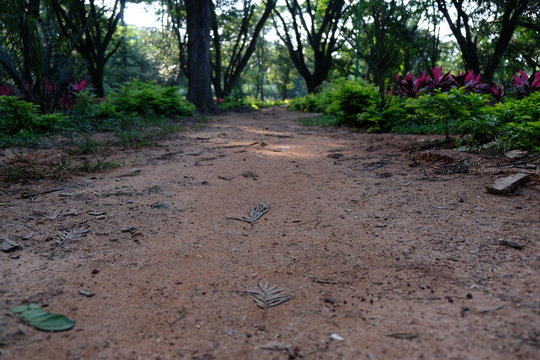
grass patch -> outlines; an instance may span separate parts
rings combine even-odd
[[[182,131],[183,127],[170,121],[163,119],[144,120],[140,119],[128,125],[116,130],[114,135],[118,138],[119,145],[129,149],[138,148],[146,146],[155,145],[157,141],[165,139],[171,134],[177,132]]]
[[[62,181],[69,179],[73,174],[89,173],[110,170],[124,166],[123,162],[115,160],[98,159],[94,161],[89,160],[85,160],[81,163],[77,163],[69,158],[65,157],[53,163],[38,163],[37,161],[23,158],[16,159],[13,164],[3,166],[0,170],[1,177],[3,181],[13,183],[21,181],[34,180],[49,178]]]
[[[48,172],[36,162],[26,159],[22,160],[18,160],[16,164],[11,165],[3,166],[2,173],[3,173],[2,180],[6,182],[17,182],[23,180],[37,180],[45,178],[48,176]]]
[[[332,115],[319,115],[317,116],[300,119],[300,123],[304,126],[311,126],[330,127],[337,126],[339,122],[338,118]]]
[[[94,140],[88,137],[87,137],[82,140],[83,141],[77,142],[75,144],[77,148],[75,152],[80,155],[98,154],[99,153],[105,148],[105,144],[102,143]]]

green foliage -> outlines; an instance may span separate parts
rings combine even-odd
[[[252,104],[246,99],[239,99],[230,97],[226,97],[224,101],[218,104],[219,108],[225,111],[236,111],[240,112],[257,110],[258,108],[256,105]]]
[[[263,100],[257,99],[249,96],[241,99],[230,97],[225,98],[224,101],[218,104],[219,108],[225,111],[240,111],[238,112],[257,110],[268,107],[277,106],[284,104],[284,101],[276,100]]]
[[[363,127],[370,124],[362,119],[357,115],[364,112],[377,103],[378,99],[377,91],[373,86],[361,81],[352,81],[340,80],[330,84],[320,92],[316,94],[309,94],[305,96],[293,99],[289,103],[289,108],[306,112],[322,112],[328,115],[333,115],[338,119],[338,123],[358,127]]]
[[[338,123],[339,119],[332,115],[323,115],[325,114],[321,115],[305,118],[300,119],[301,124],[304,126],[312,126],[329,127],[336,126]]]
[[[110,101],[115,107],[116,111],[127,114],[136,114],[142,116],[191,116],[195,109],[193,105],[180,97],[179,89],[175,87],[164,87],[151,83],[146,83],[136,80],[122,86],[110,96]]]
[[[386,106],[382,107],[373,88],[362,83],[341,81],[333,84],[317,94],[311,94],[291,100],[288,107],[297,110],[315,112],[322,112],[326,115],[307,119],[302,122],[305,126],[331,126],[343,124],[367,128],[368,131],[390,131],[398,133],[429,134],[444,134],[448,137],[452,134],[466,135],[467,145],[479,147],[490,142],[502,151],[518,148],[540,151],[540,92],[536,92],[523,99],[509,99],[505,102],[492,105],[488,95],[469,93],[463,88],[423,95],[418,98],[405,99],[394,96],[387,96]]]
[[[370,123],[359,122],[358,114],[365,112],[378,101],[378,95],[377,90],[373,86],[361,81],[339,81],[332,84],[332,86],[327,90],[326,95],[328,103],[326,110],[327,113],[336,115],[342,123],[349,126],[364,127]]]
[[[383,108],[379,102],[372,103],[365,111],[357,114],[358,123],[362,124],[369,125],[368,131],[373,132],[390,131],[395,126],[407,118],[408,113],[406,112],[411,109],[407,107],[407,100],[394,96],[388,96],[386,99],[386,106]]]
[[[324,112],[325,108],[323,98],[320,94],[316,94],[312,93],[304,96],[294,98],[289,101],[288,108],[305,112]]]
[[[0,148],[17,147],[24,147],[35,148],[40,146],[42,142],[41,136],[30,131],[26,130],[21,130],[13,135],[9,135],[0,133]]]
[[[103,149],[105,145],[88,137],[87,137],[82,140],[78,142],[76,142],[77,149],[76,153],[82,155],[93,154],[97,154]]]
[[[157,141],[165,138],[169,135],[175,132],[181,131],[182,127],[163,119],[150,118],[146,119],[140,118],[133,118],[127,119],[115,130],[115,135],[118,139],[121,146],[128,148],[139,148],[141,147],[155,144]]]
[[[486,108],[486,114],[495,120],[491,130],[495,135],[498,148],[503,151],[518,148],[531,149],[536,151],[540,151],[540,92],[536,92],[520,100],[516,99],[510,99],[503,103],[499,103],[492,107]]]
[[[24,101],[16,97],[10,96],[0,96],[0,134],[9,135],[14,135],[23,131],[27,131],[33,133],[45,133],[59,127],[66,119],[64,115],[59,113],[51,114],[38,114],[39,109],[37,105]]]
[[[483,109],[486,105],[488,99],[485,95],[473,93],[466,93],[464,88],[454,88],[447,92],[436,91],[433,95],[423,95],[416,99],[410,102],[410,106],[414,109],[414,113],[408,118],[414,123],[420,123],[433,122],[443,124],[446,137],[462,128],[471,124],[480,123],[484,121],[483,116]]]

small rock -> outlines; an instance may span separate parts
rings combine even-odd
[[[10,252],[21,248],[19,244],[12,241],[7,238],[5,238],[0,240],[0,250],[4,252]]]
[[[105,212],[95,211],[89,211],[88,214],[94,216],[99,216],[107,214]]]
[[[61,213],[57,212],[48,217],[48,219],[52,220],[56,220],[60,214]]]
[[[527,151],[517,150],[511,150],[513,151],[508,151],[504,154],[507,158],[512,159],[522,158],[526,156],[527,156],[528,152]]]
[[[339,341],[344,341],[344,338],[339,335],[335,333],[334,333],[330,335],[330,337],[332,340]]]
[[[68,210],[64,216],[75,216],[79,215],[79,213],[78,209],[74,208],[72,208]]]
[[[27,234],[23,236],[22,235],[22,240],[28,240],[32,238],[34,233],[32,232]]]
[[[10,259],[16,260],[20,258],[20,254],[12,254],[11,256],[10,254]]]
[[[233,179],[235,177],[231,175],[221,175],[223,176],[218,176],[218,178],[222,180],[229,181]]]
[[[95,295],[95,294],[89,291],[81,289],[80,291],[79,289],[79,294],[83,295],[87,297],[91,297]]]
[[[154,204],[150,207],[157,209],[170,209],[171,207],[171,205],[169,203],[165,202],[160,202],[155,204]]]
[[[527,182],[530,178],[530,174],[518,173],[513,175],[497,179],[494,181],[493,185],[486,187],[486,190],[491,193],[504,195],[509,193],[519,186]]]
[[[506,246],[521,250],[524,246],[518,243],[513,241],[503,240],[500,243],[500,245]]]
[[[200,151],[187,151],[182,153],[182,155],[197,156],[201,154],[203,152],[199,150]]]
[[[131,226],[129,227],[125,227],[121,228],[121,232],[126,233],[132,233],[136,231],[138,229],[135,227]]]
[[[288,353],[291,349],[292,347],[290,344],[273,341],[271,341],[263,345],[261,345],[261,349],[269,350],[274,351],[284,352]]]
[[[329,154],[328,157],[334,159],[339,159],[343,157],[344,155],[341,153],[331,153],[333,154]]]

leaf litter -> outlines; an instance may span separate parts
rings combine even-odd
[[[263,309],[267,309],[281,304],[291,299],[292,297],[284,292],[285,290],[280,288],[276,285],[274,286],[270,286],[269,282],[262,282],[258,284],[259,289],[255,290],[249,290],[244,293],[246,295],[250,295],[257,306]]]
[[[228,217],[227,219],[247,222],[253,225],[254,223],[266,213],[267,213],[270,207],[270,203],[260,203],[250,208],[248,215],[241,218],[235,217]]]
[[[91,231],[87,228],[76,228],[69,231],[66,231],[58,232],[58,237],[59,239],[55,241],[59,244],[59,245],[65,241],[70,241],[75,240]]]

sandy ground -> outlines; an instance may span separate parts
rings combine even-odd
[[[23,249],[0,254],[0,359],[416,359],[539,359],[540,350],[540,186],[538,168],[520,169],[526,163],[539,165],[538,157],[516,161],[448,150],[421,149],[418,136],[352,133],[342,129],[305,128],[295,120],[306,115],[277,108],[251,113],[222,115],[149,148],[116,151],[112,156],[125,162],[124,168],[72,178],[62,182],[47,179],[0,186],[0,236],[22,244]],[[20,322],[8,309],[27,301],[77,320],[73,330],[55,333],[40,332]],[[530,172],[534,179],[510,196],[489,195],[485,189],[495,178],[518,172]],[[275,307],[261,310],[246,292],[267,281],[293,298]],[[270,203],[269,211],[253,224],[239,221],[255,204]],[[451,163],[466,160],[470,172],[453,174]],[[522,250],[500,244],[504,240],[520,243]],[[96,294],[90,298],[79,293],[79,289]],[[90,230],[78,237],[74,229]]]

